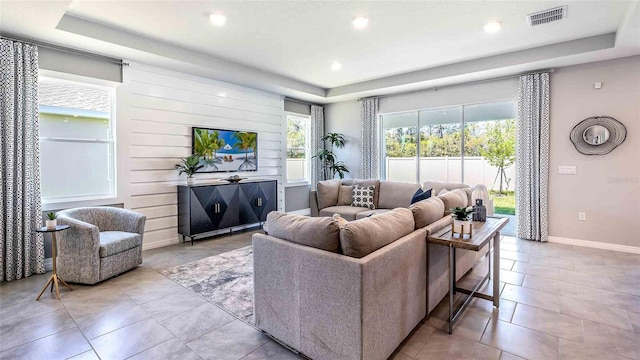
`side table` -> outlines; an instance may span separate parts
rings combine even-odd
[[[35,230],[36,232],[43,233],[52,233],[52,258],[53,272],[51,276],[36,299],[38,301],[46,289],[51,282],[51,291],[53,291],[54,285],[56,290],[56,296],[58,300],[60,299],[59,282],[66,286],[69,290],[73,290],[64,280],[57,275],[57,244],[56,233],[59,231],[63,231],[69,228],[69,225],[58,225],[54,228],[41,227]]]
[[[498,309],[499,305],[500,239],[500,230],[508,223],[508,218],[487,217],[486,222],[475,221],[472,223],[473,231],[472,237],[463,239],[453,235],[450,226],[435,232],[427,237],[427,242],[448,247],[449,251],[449,322],[448,331],[451,335],[455,323],[466,307],[474,297],[492,301],[494,306]],[[490,247],[487,253],[488,263],[488,271],[481,281],[475,285],[473,289],[466,289],[458,287],[456,283],[456,248],[474,251],[480,251],[484,246],[489,245],[492,239],[494,243],[493,254],[494,259],[493,264],[493,291],[492,295],[480,293],[479,289],[489,280],[491,272],[491,260]],[[454,309],[454,295],[458,292],[468,295],[466,299],[458,309]]]

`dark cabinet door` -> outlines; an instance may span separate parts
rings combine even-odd
[[[261,222],[265,221],[268,213],[277,209],[277,181],[264,181],[266,182],[244,183],[240,184],[240,223],[247,224]]]
[[[207,232],[223,228],[235,226],[239,224],[238,211],[239,213],[238,188],[238,184],[228,184],[230,185],[208,186],[201,186],[191,188],[192,195],[191,200],[191,233],[195,234]]]

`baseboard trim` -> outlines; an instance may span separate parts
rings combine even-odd
[[[309,208],[305,208],[307,209],[303,209],[292,211],[286,212],[289,214],[294,214],[298,215],[309,216],[311,212],[311,209]]]
[[[549,236],[548,241],[554,243],[580,246],[599,249],[616,251],[636,254],[640,254],[640,247],[630,246],[626,245],[605,243],[585,240],[552,236]]]
[[[142,249],[143,251],[162,247],[179,243],[182,241],[177,237],[175,238],[171,238],[159,241],[157,241],[149,243],[144,243],[143,241]]]

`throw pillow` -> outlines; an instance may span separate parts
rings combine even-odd
[[[431,189],[424,191],[422,189],[418,189],[414,194],[411,201],[411,204],[430,198],[432,195],[432,189]]]
[[[353,191],[351,186],[340,185],[338,196],[337,206],[348,206],[352,204],[353,200]]]
[[[438,195],[442,195],[450,191],[451,190],[446,189],[448,188],[444,188],[440,190],[437,195],[440,196]]]
[[[351,206],[356,207],[363,207],[368,208],[372,210],[375,209],[374,198],[375,186],[369,186],[353,185],[353,200]]]
[[[344,255],[357,258],[361,258],[413,232],[414,230],[414,220],[411,211],[405,208],[398,208],[388,212],[371,217],[349,222],[340,231],[340,240]]]
[[[339,232],[340,228],[335,219],[327,217],[310,217],[273,211],[268,214],[264,227],[270,236],[295,243],[336,253],[341,253]]]
[[[330,180],[322,181],[318,182],[317,187],[317,201],[318,209],[320,210],[337,204],[338,198],[339,188],[341,184],[341,179]]]
[[[334,220],[336,220],[340,228],[343,228],[347,223],[348,225],[348,221],[345,219],[339,214],[335,214],[332,216]]]

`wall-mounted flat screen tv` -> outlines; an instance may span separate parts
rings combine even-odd
[[[197,172],[232,172],[257,171],[258,165],[257,145],[258,141],[256,132],[251,132],[192,127],[192,153],[200,156],[200,162],[204,167]]]

